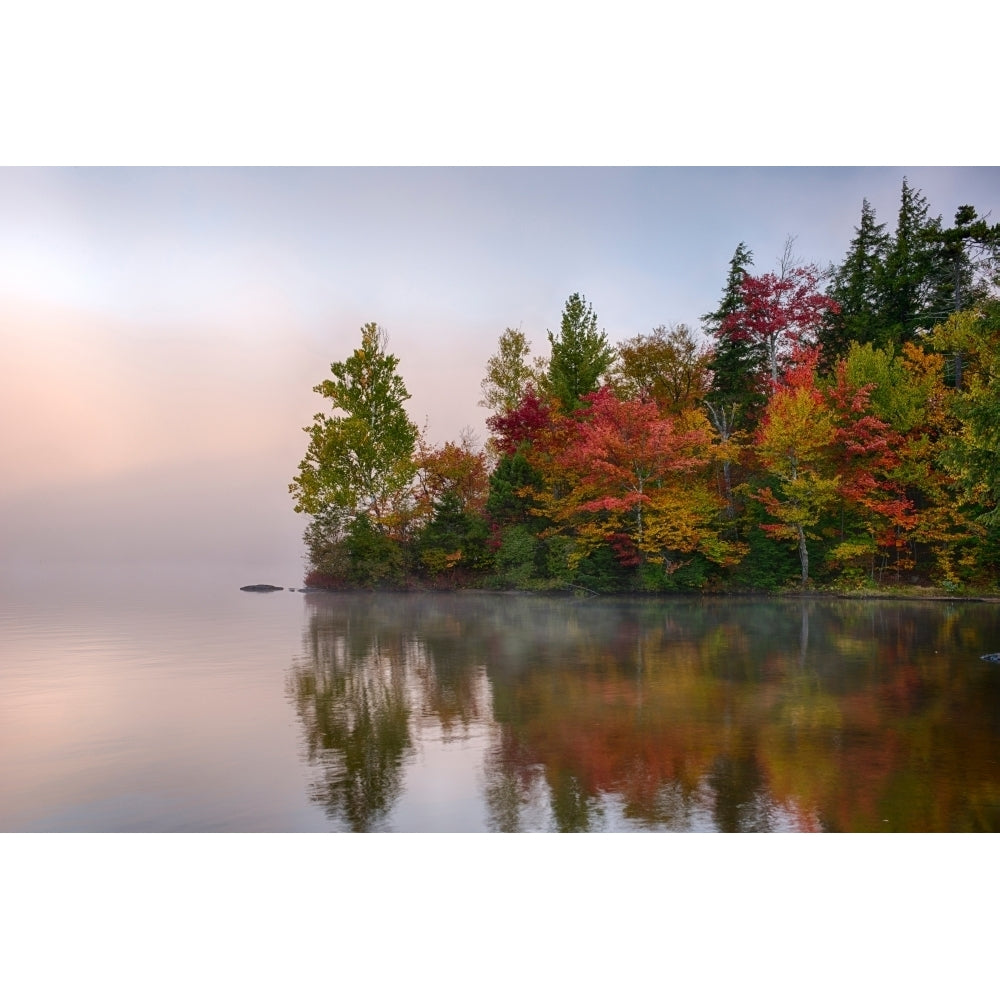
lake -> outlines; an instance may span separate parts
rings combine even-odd
[[[483,593],[351,595],[240,592],[249,579],[120,574],[102,582],[4,581],[0,614],[0,831],[189,831],[746,831],[995,831],[1000,829],[1000,667],[979,658],[1000,649],[1000,604],[783,598],[575,598]]]

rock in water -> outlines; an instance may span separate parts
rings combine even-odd
[[[271,592],[284,590],[282,587],[266,584],[255,584],[241,587],[241,591],[254,592]]]

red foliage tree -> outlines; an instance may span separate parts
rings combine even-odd
[[[552,421],[552,406],[537,395],[533,387],[529,386],[520,403],[516,408],[495,414],[486,419],[486,423],[492,435],[493,446],[502,454],[513,454],[523,443],[533,444]]]
[[[896,475],[903,462],[904,437],[873,411],[870,398],[874,385],[855,387],[848,382],[846,361],[841,360],[834,371],[834,383],[826,391],[827,401],[835,413],[836,427],[834,439],[840,495],[857,516],[860,525],[872,542],[872,550],[894,555],[897,570],[907,566],[904,556],[909,534],[919,521],[912,500],[907,497],[905,483]],[[842,541],[839,549],[844,556],[850,556],[852,549],[850,541]],[[854,550],[859,555],[865,550],[855,543]]]
[[[785,264],[779,274],[769,273],[759,276],[745,275],[741,285],[743,306],[726,317],[721,324],[719,334],[737,341],[748,340],[762,347],[766,355],[772,387],[777,385],[781,371],[791,352],[798,345],[807,346],[811,343],[826,313],[839,311],[839,304],[818,290],[823,277],[815,266],[789,266]]]

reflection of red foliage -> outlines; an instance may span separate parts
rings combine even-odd
[[[702,748],[697,721],[656,710],[663,707],[658,698],[652,706],[644,706],[644,693],[632,680],[618,674],[606,675],[603,671],[563,676],[555,689],[537,693],[530,684],[521,694],[538,708],[520,729],[518,738],[504,739],[506,750],[518,746],[522,769],[528,761],[542,763],[552,785],[559,774],[573,774],[585,794],[618,793],[638,814],[649,812],[663,786],[677,781],[688,793],[694,790],[714,755],[712,748]],[[553,711],[557,703],[563,710]]]
[[[748,676],[727,675],[715,659],[719,649],[739,649],[740,630],[700,647],[663,628],[655,636],[630,626],[593,648],[567,647],[551,667],[519,673],[504,690],[505,711],[497,717],[501,734],[496,766],[519,779],[523,789],[537,788],[541,772],[550,790],[572,786],[585,797],[618,796],[629,819],[654,825],[669,823],[671,810],[702,803],[719,759],[753,758],[749,771],[763,781],[745,788],[746,796],[760,795],[778,807],[784,822],[801,831],[824,829],[849,831],[991,829],[996,783],[992,752],[982,747],[990,737],[980,718],[967,732],[953,720],[962,712],[974,717],[982,707],[967,700],[971,694],[932,658],[914,652],[923,639],[902,622],[880,637],[878,662],[847,677],[826,680],[786,653],[768,649]]]

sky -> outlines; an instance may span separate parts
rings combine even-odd
[[[752,250],[757,271],[773,269],[789,235],[798,256],[822,266],[843,260],[865,197],[892,229],[904,175],[946,220],[965,202],[984,212],[1000,212],[1000,171],[996,168],[898,168],[0,168],[0,421],[0,539],[4,563],[33,564],[226,561],[294,583],[302,570],[301,517],[294,514],[286,491],[306,448],[304,428],[326,404],[310,390],[359,344],[361,325],[372,320],[384,327],[411,397],[408,413],[434,443],[455,439],[468,426],[484,441],[486,411],[477,405],[485,365],[505,327],[520,327],[541,355],[571,292],[585,295],[612,343],[673,322],[692,326],[718,303],[731,255],[741,240]]]

